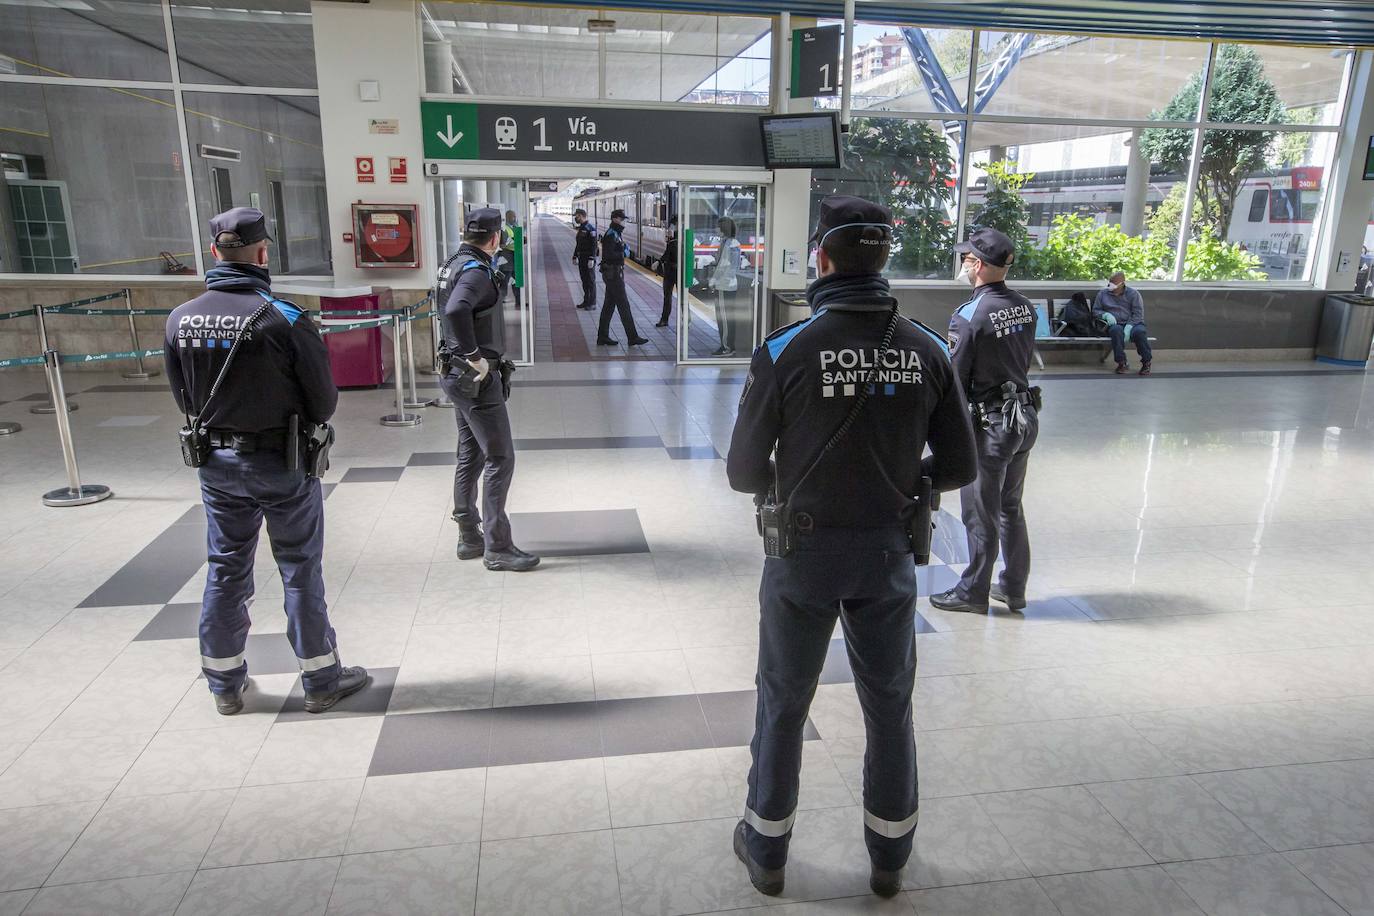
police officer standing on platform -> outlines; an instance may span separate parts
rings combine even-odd
[[[1034,352],[1036,313],[1027,299],[1008,287],[1004,280],[1016,254],[1010,238],[993,228],[979,228],[954,249],[961,255],[961,279],[975,287],[974,297],[953,314],[948,332],[954,366],[973,409],[979,459],[978,479],[961,490],[962,515],[967,533],[970,561],[957,586],[930,598],[931,606],[948,611],[987,613],[990,598],[1017,612],[1025,607],[1030,563],[1030,549],[1022,499],[1029,455],[1038,438],[1039,389],[1029,386],[1028,373]],[[1005,569],[999,583],[991,582],[1000,547],[1005,559]]]
[[[308,314],[291,302],[272,297],[267,234],[263,212],[253,208],[234,208],[211,219],[209,225],[215,264],[206,274],[207,292],[177,307],[167,319],[164,349],[167,377],[178,408],[192,420],[183,432],[183,453],[198,470],[208,530],[208,575],[203,597],[199,633],[202,668],[220,714],[232,715],[243,709],[243,694],[249,683],[244,653],[251,621],[246,607],[253,596],[255,550],[264,517],[272,550],[283,582],[287,633],[302,674],[306,712],[319,713],[366,686],[369,676],[363,667],[343,667],[327,611],[322,566],[324,523],[320,480],[304,468],[296,429],[329,421],[339,400],[324,343]]]
[[[590,222],[584,209],[578,208],[574,213],[573,217],[575,225],[575,243],[573,260],[577,263],[583,292],[582,300],[577,309],[590,310],[595,307],[596,294],[593,268],[596,256],[597,238],[595,225]]]
[[[629,346],[648,344],[648,338],[639,337],[630,307],[625,282],[625,259],[629,249],[622,236],[626,214],[622,209],[614,209],[610,215],[610,225],[601,238],[601,270],[605,287],[605,296],[599,320],[597,344],[601,346],[615,346],[619,342],[609,336],[612,312],[618,312]]]
[[[924,517],[916,510],[924,476],[935,491],[957,488],[975,478],[976,460],[968,410],[941,336],[899,315],[883,270],[893,238],[890,212],[864,199],[839,196],[823,199],[816,231],[818,276],[806,292],[813,316],[770,335],[753,355],[726,463],[731,488],[756,495],[767,557],[762,576],[757,712],[746,811],[735,830],[734,847],[756,889],[769,896],[780,893],[797,804],[805,723],[837,619],[842,627],[868,734],[864,772],[864,834],[872,865],[870,885],[881,896],[894,896],[901,888],[901,872],[910,854],[919,811],[912,711],[915,670],[916,569],[912,551]]]
[[[514,471],[514,447],[507,405],[512,364],[505,360],[505,277],[492,262],[502,242],[502,216],[495,207],[472,210],[465,227],[464,242],[442,270],[435,301],[442,309],[443,345],[440,350],[443,372],[440,385],[454,403],[458,435],[453,517],[461,530],[456,554],[459,559],[483,558],[489,570],[523,572],[539,566],[540,558],[514,546],[510,522],[505,506]],[[478,508],[479,478],[483,484],[481,512]]]
[[[664,252],[660,262],[663,278],[663,306],[660,320],[656,323],[656,327],[663,328],[668,326],[671,313],[673,290],[678,280],[678,216],[674,215],[669,218],[665,241]]]

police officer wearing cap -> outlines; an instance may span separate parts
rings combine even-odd
[[[496,208],[473,209],[466,224],[463,243],[441,270],[434,300],[442,305],[442,388],[455,405],[458,438],[453,517],[459,526],[458,559],[482,557],[488,570],[523,572],[539,566],[540,558],[514,546],[506,504],[514,469],[514,447],[507,405],[511,364],[505,360],[505,314],[503,305],[507,279],[492,262],[502,243],[502,215]],[[479,480],[484,482],[480,512],[478,506]]]
[[[573,260],[578,266],[583,293],[581,304],[576,305],[578,309],[590,310],[595,307],[596,293],[593,266],[595,262],[597,245],[597,237],[595,225],[589,220],[585,209],[579,208],[573,214],[575,226],[575,238]]]
[[[203,597],[199,633],[202,668],[220,714],[239,713],[249,681],[244,652],[251,621],[246,607],[253,596],[255,550],[263,519],[283,583],[287,633],[301,670],[307,712],[320,713],[366,685],[369,676],[363,667],[343,667],[327,611],[322,566],[324,523],[320,479],[305,473],[291,431],[303,424],[326,424],[339,400],[325,346],[309,315],[293,303],[272,296],[267,231],[261,210],[237,207],[211,219],[209,225],[216,264],[206,274],[207,292],[175,308],[167,320],[164,349],[167,378],[178,406],[207,440],[198,470],[208,530],[208,574]]]
[[[987,613],[990,598],[1017,612],[1026,606],[1026,589],[1030,566],[1030,548],[1022,500],[1029,456],[1038,436],[1039,389],[1028,384],[1028,372],[1033,356],[1037,315],[1029,300],[1007,286],[1005,279],[1015,255],[1011,239],[993,228],[979,228],[954,249],[962,256],[960,277],[975,288],[973,298],[957,310],[950,322],[949,338],[955,369],[973,408],[979,459],[978,479],[961,490],[962,511],[971,560],[955,588],[930,597],[931,606],[942,610]],[[1005,565],[1000,581],[992,583],[1000,546]]]
[[[757,891],[780,894],[797,805],[805,723],[837,619],[841,625],[868,733],[864,774],[864,835],[873,866],[869,881],[876,894],[897,894],[919,814],[912,703],[916,665],[915,632],[916,569],[913,554],[923,476],[935,491],[958,488],[975,478],[976,458],[967,406],[941,335],[899,315],[882,270],[890,252],[893,222],[887,209],[857,197],[833,196],[822,200],[816,233],[818,277],[806,291],[813,316],[775,332],[753,353],[726,463],[731,488],[756,495],[766,557],[762,577],[757,709],[745,815],[736,827],[733,846]],[[770,540],[770,518],[788,533]]]
[[[630,307],[625,284],[625,259],[630,247],[623,240],[623,232],[626,213],[621,209],[614,209],[610,215],[610,225],[601,238],[601,271],[605,288],[605,296],[599,320],[597,344],[601,346],[616,346],[618,341],[610,337],[610,323],[613,312],[618,312],[629,346],[648,344],[648,339],[639,336]]]

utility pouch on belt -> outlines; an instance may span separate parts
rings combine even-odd
[[[933,483],[930,477],[922,476],[916,496],[917,502],[915,512],[909,523],[908,534],[916,565],[920,566],[929,565],[931,545],[934,525],[933,514],[938,507],[939,494],[933,490]]]
[[[456,383],[459,394],[466,398],[473,399],[477,398],[480,393],[482,383],[480,379],[478,370],[464,361]]]
[[[194,416],[190,413],[191,404],[187,393],[183,388],[182,401],[186,409],[186,423],[179,432],[179,442],[184,462],[188,467],[199,468],[207,464],[211,446],[208,430],[200,424],[200,420],[220,387],[246,334],[265,313],[272,303],[271,297],[265,297],[266,301],[247,321],[235,338],[225,361],[208,394],[204,403]]]

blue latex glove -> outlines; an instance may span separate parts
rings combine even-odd
[[[1132,334],[1134,325],[1129,323],[1124,326],[1124,334],[1125,338],[1129,340]]]
[[[1109,327],[1117,325],[1117,321],[1113,314],[1109,312],[1104,311],[1099,314],[1100,316]]]

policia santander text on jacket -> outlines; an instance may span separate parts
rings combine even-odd
[[[764,894],[780,894],[797,805],[805,722],[838,618],[843,631],[868,731],[864,791],[864,834],[872,865],[871,887],[884,897],[898,893],[919,815],[912,709],[915,669],[915,607],[917,584],[912,519],[924,508],[917,496],[924,477],[934,491],[954,489],[974,479],[976,468],[973,433],[966,403],[941,336],[901,316],[881,272],[890,250],[893,223],[887,209],[856,197],[828,197],[822,202],[815,240],[819,278],[806,290],[812,317],[771,334],[753,356],[726,462],[731,488],[756,495],[766,547],[761,586],[757,713],[744,819],[736,827],[734,846],[755,887]]]

